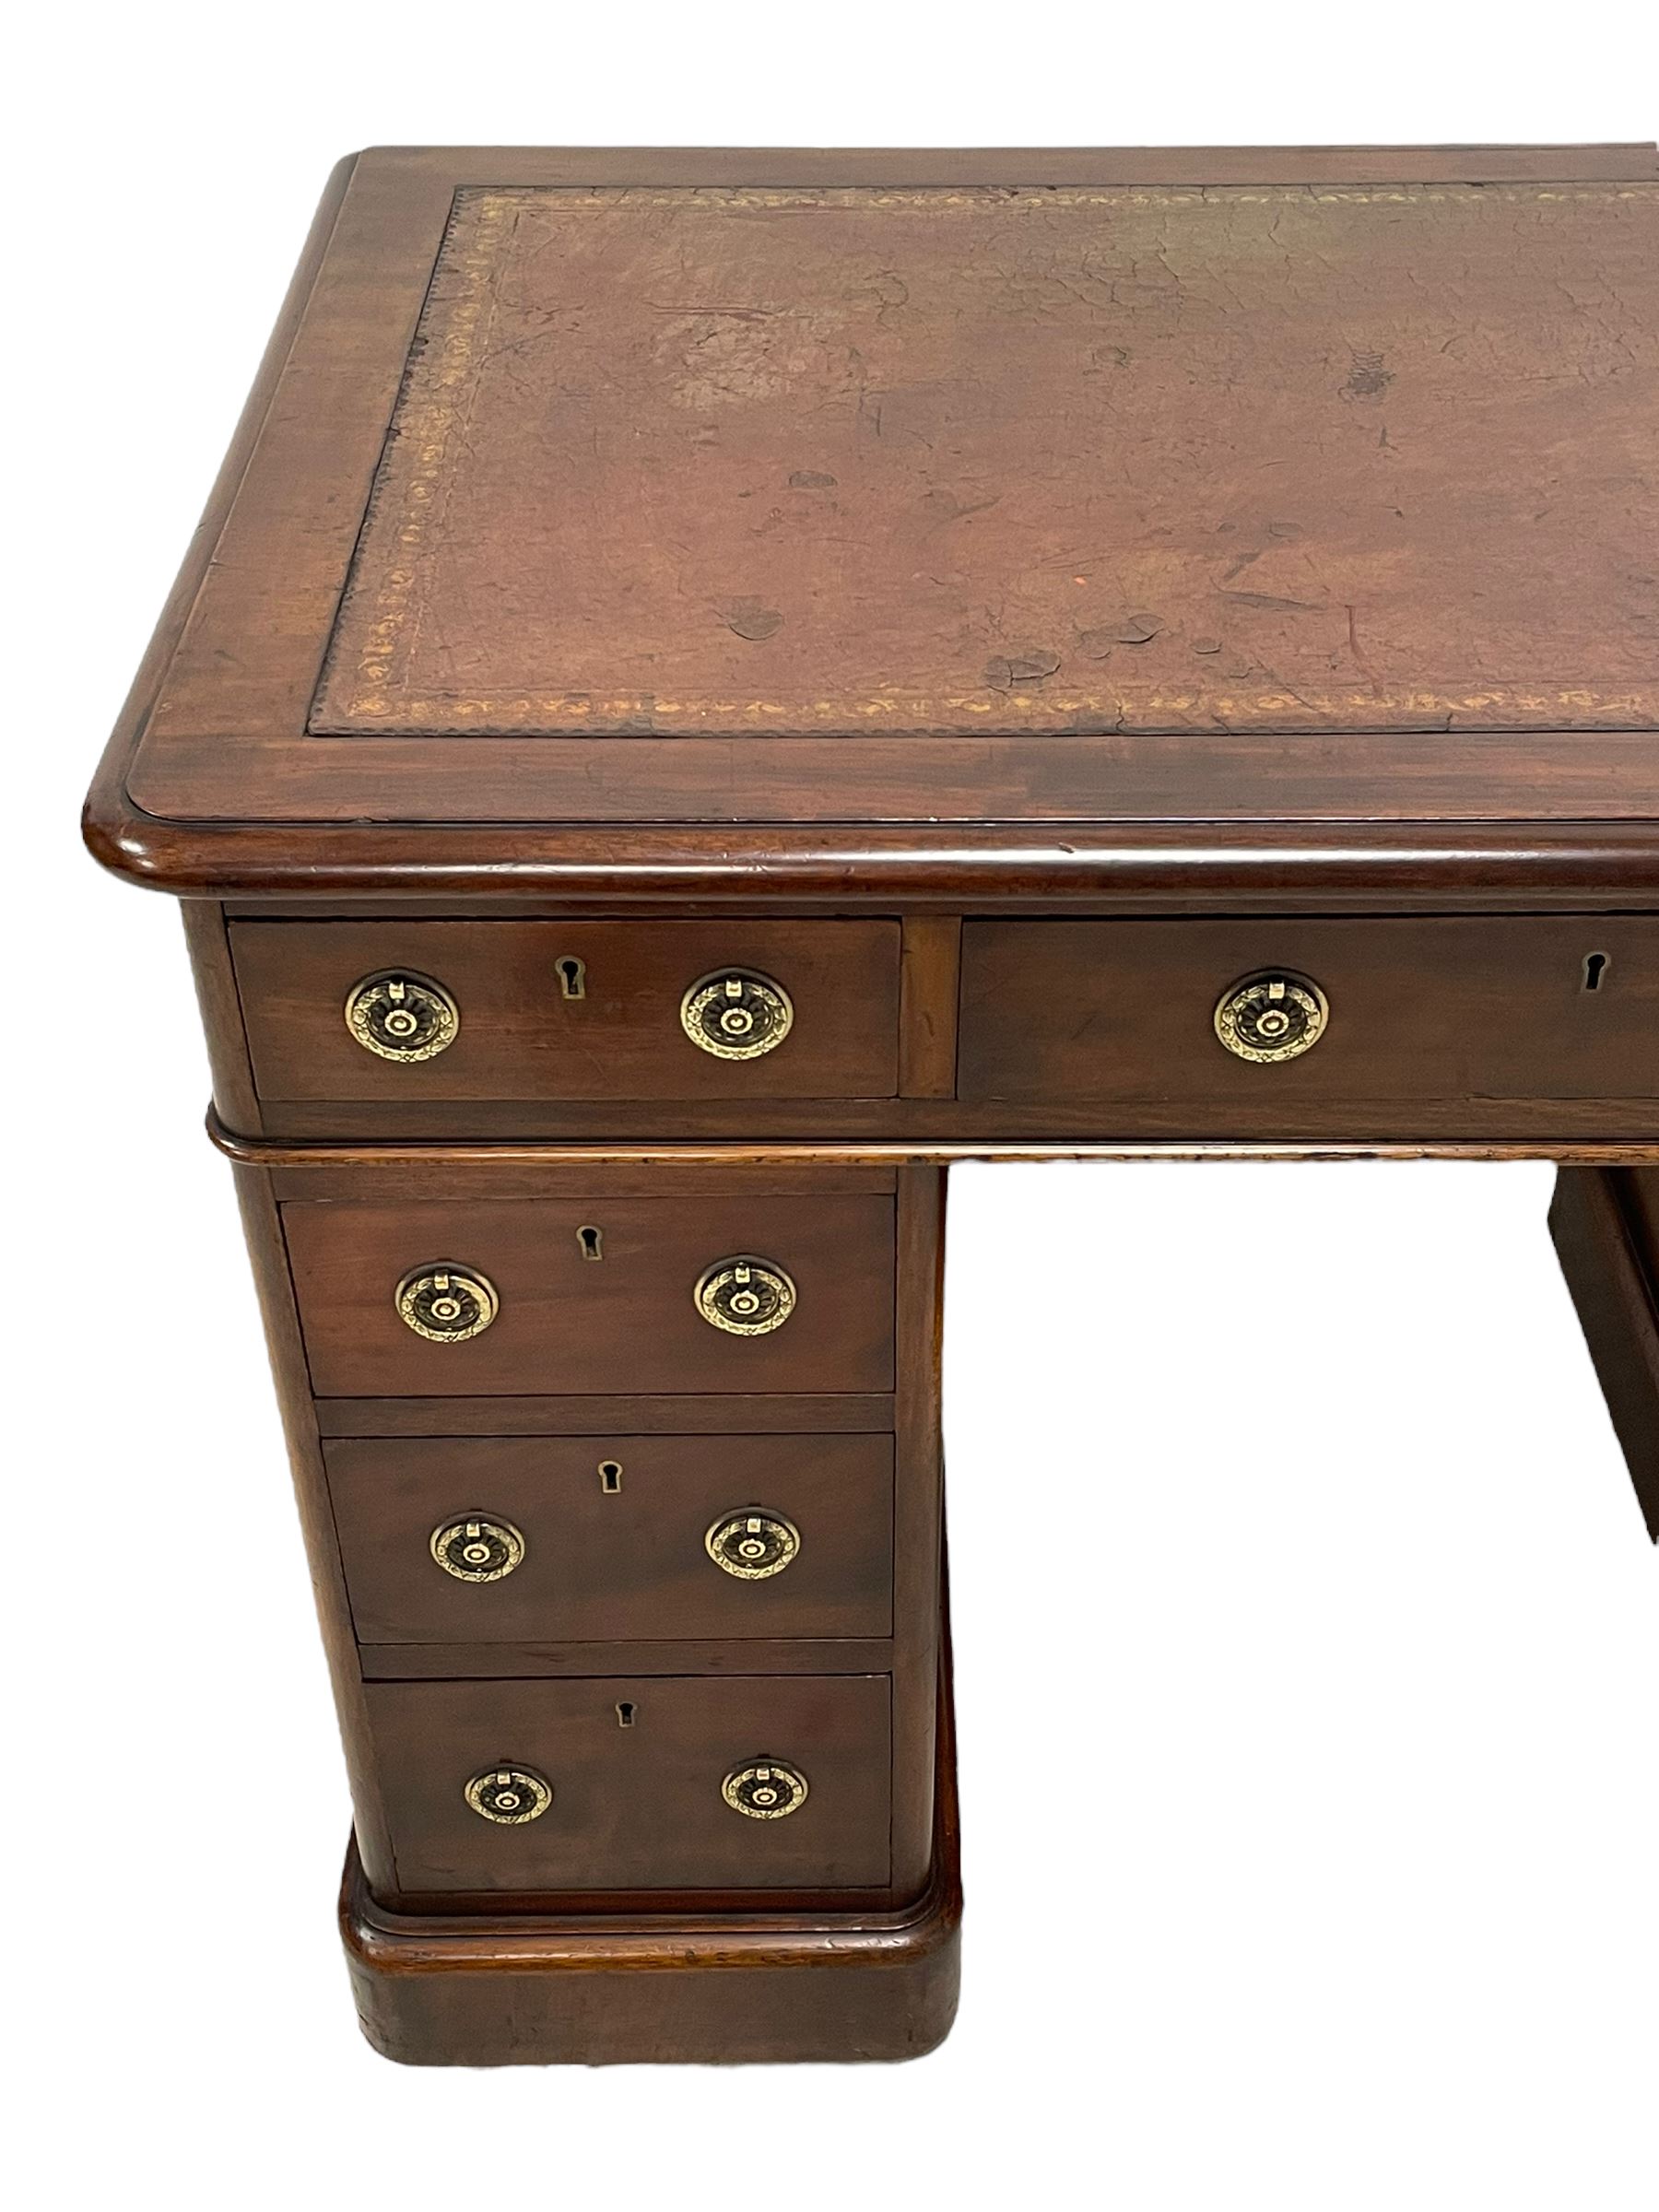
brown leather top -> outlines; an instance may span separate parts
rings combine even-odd
[[[336,171],[214,500],[93,792],[88,835],[110,865],[172,888],[757,900],[1653,900],[1659,888],[1659,173],[1653,147],[917,152],[378,149]]]
[[[1659,192],[1638,184],[462,190],[444,239],[311,726],[314,732],[497,733],[1401,730],[1659,726]]]

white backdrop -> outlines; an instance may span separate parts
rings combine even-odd
[[[937,2056],[902,2068],[415,2075],[376,2060],[358,2040],[330,1917],[347,1804],[229,1175],[199,1134],[206,1079],[174,912],[94,874],[73,842],[73,812],[227,439],[329,164],[348,147],[379,141],[1048,144],[1651,137],[1659,52],[1635,9],[1585,7],[1547,41],[1471,0],[1344,17],[1318,7],[700,9],[327,6],[248,11],[159,4],[108,18],[35,18],[11,198],[9,868],[11,1489],[8,1887],[24,2202],[444,2206],[474,2201],[888,2207],[979,2190],[1167,2209],[1652,2211],[1656,2178],[1659,1580],[1545,1235],[1546,1168],[970,1168],[952,1182],[947,1412],[970,1912],[960,2025]]]

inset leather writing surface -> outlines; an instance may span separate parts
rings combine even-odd
[[[1655,290],[1659,196],[1648,188],[1507,185],[1235,189],[462,190],[442,246],[312,721],[316,732],[453,734],[1042,730],[1585,728],[1659,724],[1659,618],[1651,571],[1659,512],[1659,325],[1631,305]]]

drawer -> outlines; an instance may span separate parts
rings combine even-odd
[[[365,1693],[401,1893],[877,1888],[889,1880],[890,1682],[888,1677],[663,1677],[368,1685]],[[731,1781],[775,1760],[806,1781],[806,1796],[792,1811],[778,1812],[794,1787],[782,1772],[774,1781]],[[727,1796],[759,1790],[773,1795],[764,1818],[735,1809]],[[521,1816],[552,1793],[540,1812],[505,1823],[474,1809],[467,1790],[481,1776],[474,1794],[493,1809]]]
[[[1528,1099],[1659,1099],[1659,919],[1594,916],[1433,921],[1270,919],[1218,922],[972,922],[963,929],[959,1090],[965,1100],[1149,1102],[1222,1108],[1228,1127],[1249,1131],[1320,1101],[1467,1101],[1474,1124],[1487,1102]],[[1262,1061],[1240,1057],[1218,1039],[1216,1008],[1241,982],[1275,971],[1312,982],[1329,1004],[1324,1033],[1299,1057]]]
[[[313,1390],[321,1397],[587,1394],[888,1392],[893,1387],[894,1203],[890,1195],[759,1196],[676,1199],[290,1203],[281,1209]],[[706,1319],[696,1300],[700,1283],[732,1275],[721,1263],[747,1256],[758,1262],[743,1297],[771,1296],[769,1284],[793,1286],[794,1300],[781,1323],[762,1334],[736,1334]],[[453,1339],[419,1335],[399,1314],[400,1284],[416,1301],[457,1296],[419,1290],[439,1274],[469,1278],[497,1301],[493,1317],[477,1334]],[[480,1301],[463,1292],[464,1327],[482,1311]],[[735,1295],[729,1279],[714,1299]]]
[[[900,925],[889,921],[583,923],[389,920],[334,923],[238,922],[229,931],[256,1087],[265,1100],[366,1101],[830,1099],[892,1097],[898,1086]],[[345,1017],[347,1001],[367,978],[403,975],[439,986],[457,1013],[452,1040],[425,1058],[392,1059],[361,1041]],[[726,1017],[741,1032],[713,1053],[693,1042],[681,1006],[693,986],[728,972],[761,978],[782,994],[787,1027],[773,999],[739,1000]],[[369,1000],[359,1026],[383,1048],[425,1052],[435,1040],[405,1001],[410,1038],[400,1046]],[[719,1000],[691,1029],[717,1043],[724,1007]]]
[[[333,1441],[324,1450],[356,1634],[363,1644],[533,1642],[608,1640],[884,1638],[891,1632],[893,1441],[889,1435],[723,1435]]]

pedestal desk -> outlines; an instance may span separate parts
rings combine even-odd
[[[1659,175],[1652,147],[907,154],[382,149],[335,171],[229,456],[92,793],[88,837],[107,865],[181,898],[213,1057],[212,1136],[234,1164],[276,1370],[356,1806],[340,1917],[365,2030],[411,2062],[904,2057],[938,2041],[954,2010],[959,1906],[943,1576],[937,1351],[945,1171],[959,1157],[1552,1158],[1558,1241],[1651,1529],[1659,1528]]]

